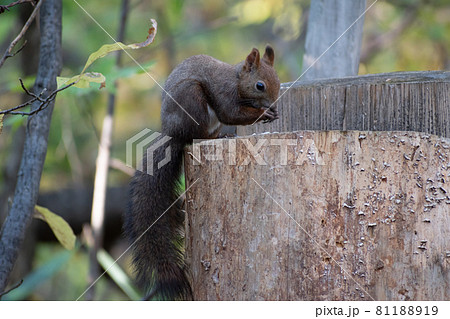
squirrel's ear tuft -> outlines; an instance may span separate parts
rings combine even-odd
[[[260,54],[258,50],[259,49],[253,48],[251,52],[247,57],[244,64],[244,70],[249,71],[250,71],[259,67],[260,59]]]
[[[263,60],[270,65],[273,66],[274,62],[275,55],[274,52],[273,48],[269,45],[267,45],[265,49],[265,54],[264,52]]]

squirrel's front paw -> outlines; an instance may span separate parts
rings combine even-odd
[[[275,107],[274,109],[268,108],[270,109],[266,109],[262,117],[263,124],[264,123],[268,123],[273,121],[279,118],[277,109]]]

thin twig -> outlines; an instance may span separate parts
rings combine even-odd
[[[105,214],[106,193],[108,173],[112,140],[113,124],[115,105],[115,94],[111,93],[108,98],[107,113],[104,118],[98,153],[96,163],[96,169],[94,183],[93,202],[91,216],[91,226],[93,234],[94,244],[90,249],[89,260],[90,258],[89,283],[91,289],[100,276],[98,265],[97,256],[98,251],[103,245],[104,224]],[[121,15],[118,34],[117,41],[124,42],[125,28],[129,12],[129,0],[122,0],[121,11]],[[89,300],[94,300],[95,288],[89,290],[86,299]],[[121,67],[121,55],[123,51],[117,51],[117,55],[116,66]],[[117,81],[113,85],[117,87]]]
[[[19,0],[12,3],[5,5],[0,5],[0,14],[6,11],[9,11],[9,7],[10,8],[16,5],[26,3],[32,3],[34,6],[34,2],[35,4],[36,0]]]
[[[133,168],[128,166],[122,161],[116,158],[111,158],[109,161],[109,167],[120,171],[130,176],[132,176],[135,174],[136,170]]]
[[[23,90],[25,91],[25,93],[33,98],[30,100],[17,106],[13,107],[9,109],[0,111],[0,114],[19,115],[26,116],[30,116],[35,114],[41,111],[47,107],[51,101],[55,99],[57,93],[70,87],[77,82],[73,82],[51,92],[48,97],[42,99],[42,95],[47,90],[45,89],[38,95],[29,91],[23,83],[22,79],[19,79]],[[41,103],[38,108],[32,111],[28,112],[16,112],[16,110],[20,109],[26,106],[30,105],[36,101],[42,102]]]
[[[103,245],[103,241],[105,214],[106,189],[108,178],[108,172],[111,153],[111,149],[115,103],[116,97],[114,93],[110,93],[108,97],[108,102],[106,114],[103,120],[102,134],[100,140],[95,168],[94,191],[92,200],[91,225],[94,243],[89,252],[89,275],[88,280],[89,288],[93,287],[96,281],[101,277],[98,266],[97,254],[99,250]],[[117,41],[123,42],[125,34],[125,28],[129,11],[129,0],[122,0],[120,21]],[[89,290],[86,296],[86,300],[94,300],[95,292],[95,288]],[[121,58],[122,51],[117,51],[116,67],[121,67]],[[117,88],[117,81],[113,84]]]
[[[30,16],[17,37],[13,40],[0,61],[0,68],[2,67],[7,58],[12,57],[16,54],[21,50],[23,49],[23,45],[16,53],[13,54],[11,53],[14,47],[22,38],[26,32],[33,21],[38,12],[40,7],[43,2],[43,0],[38,2]],[[21,2],[16,1],[16,2],[21,3]],[[9,5],[10,7],[13,3]],[[30,2],[32,1],[27,1]],[[1,6],[4,7],[6,6]]]
[[[27,95],[31,96],[36,99],[34,100],[39,100],[41,102],[45,102],[45,100],[41,98],[40,98],[46,90],[44,87],[44,90],[38,96],[35,94],[31,92],[25,87],[23,82],[22,79],[19,78],[20,83],[22,88],[25,92]]]
[[[23,44],[21,46],[13,55],[15,55],[22,51],[27,43],[29,41],[25,40],[24,40]]]
[[[10,288],[5,291],[0,293],[0,300],[1,298],[1,297],[7,294],[13,290],[17,288],[21,285],[22,285],[23,281],[23,279],[20,280],[20,281]]]

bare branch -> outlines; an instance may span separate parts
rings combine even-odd
[[[13,53],[12,52],[12,51],[14,47],[22,38],[26,32],[33,21],[39,10],[43,1],[39,1],[35,7],[29,18],[23,27],[21,31],[17,37],[12,41],[8,48],[5,52],[1,60],[0,61],[0,68],[2,67],[7,58],[12,57],[23,49],[24,43],[22,46],[17,52]],[[5,7],[10,7],[14,4],[16,4],[24,2],[24,1],[16,1],[16,2],[9,4],[11,5],[1,6],[0,9],[0,14]],[[27,2],[35,2],[33,1],[25,1]]]
[[[22,79],[19,78],[20,83],[22,88],[25,92],[26,94],[35,98],[35,100],[40,100],[38,101],[43,102],[45,101],[41,98],[39,97],[44,93],[46,89],[43,90],[38,96],[31,92],[25,87],[23,82]]]
[[[29,91],[25,86],[22,80],[23,79],[19,79],[22,88],[26,94],[32,97],[32,99],[17,106],[13,107],[9,109],[0,111],[0,114],[19,115],[26,116],[30,116],[35,114],[41,111],[47,107],[51,101],[55,99],[57,93],[66,89],[70,87],[77,82],[73,82],[53,91],[47,98],[43,99],[42,96],[46,89],[45,89],[38,95],[34,93]],[[21,112],[15,111],[29,105],[30,105],[36,101],[42,102],[41,103],[38,108],[32,111],[28,112]]]
[[[0,5],[0,14],[6,11],[9,11],[9,7],[10,8],[16,5],[26,3],[32,3],[33,5],[35,4],[37,0],[19,0],[12,3],[5,5]]]
[[[133,168],[128,166],[122,161],[116,158],[111,158],[109,162],[109,167],[120,171],[130,176],[132,176],[134,175],[136,170]]]
[[[96,168],[94,184],[93,201],[91,216],[91,227],[94,241],[93,245],[90,249],[90,257],[89,282],[89,286],[86,297],[87,300],[93,300],[95,294],[94,285],[101,276],[98,270],[98,266],[97,255],[98,251],[103,245],[104,226],[107,182],[111,148],[116,95],[112,93],[108,96],[107,113],[104,118],[100,143],[96,163]],[[122,0],[121,11],[121,15],[117,40],[119,42],[123,42],[125,34],[125,28],[129,12],[129,0]],[[116,64],[120,68],[121,60],[122,50],[116,52],[117,55]],[[147,40],[153,36],[155,31],[151,33],[150,28]],[[114,86],[117,86],[117,82],[115,82]]]

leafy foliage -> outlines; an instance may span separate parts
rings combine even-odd
[[[83,88],[88,88],[90,85],[90,83],[101,83],[100,89],[105,86],[105,78],[103,74],[95,72],[91,72],[85,73],[86,69],[97,60],[104,57],[108,54],[115,51],[131,49],[139,49],[147,46],[152,43],[156,34],[157,26],[156,20],[152,19],[152,27],[149,29],[147,38],[144,42],[127,45],[120,42],[116,42],[113,44],[106,44],[102,46],[95,52],[91,53],[83,69],[79,75],[74,76],[70,78],[64,77],[57,77],[57,83],[58,89],[70,83],[75,82],[74,87]]]

